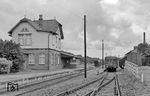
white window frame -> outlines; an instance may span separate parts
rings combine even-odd
[[[21,32],[29,32],[28,28],[22,28]]]
[[[59,37],[59,49],[61,49],[61,39]]]
[[[32,44],[32,34],[30,33],[31,34],[27,33],[29,34],[18,34],[18,43],[22,46],[31,46]],[[28,42],[29,39],[29,44]]]
[[[60,58],[60,55],[56,56],[59,58],[57,58],[58,62],[58,66],[60,64],[60,60],[59,62]]]
[[[44,53],[40,53],[39,56],[39,64],[45,64],[46,59],[44,58],[46,57]]]
[[[18,34],[18,43],[22,46],[24,46],[24,34]]]
[[[25,34],[25,45],[27,46],[31,46],[32,44],[32,37],[31,36],[33,35],[29,34]]]
[[[30,64],[35,64],[35,57],[33,53],[31,53],[30,55],[29,53],[28,62]]]
[[[53,53],[51,53],[51,65],[53,65]]]
[[[53,65],[55,65],[55,54],[53,52],[53,58],[52,56],[53,60]]]
[[[58,44],[57,43],[57,35],[56,38],[56,49]]]
[[[57,54],[55,54],[55,65],[57,65],[58,64],[57,59]]]
[[[53,46],[53,42],[52,33],[50,36],[50,46],[52,47]]]
[[[52,35],[52,46],[55,46],[55,42],[54,44],[55,40],[54,35]]]

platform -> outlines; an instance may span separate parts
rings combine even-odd
[[[53,74],[65,72],[71,71],[71,69],[60,69],[62,70],[52,71],[39,71],[25,72],[21,72],[14,74],[15,73],[11,74],[4,74],[2,75],[1,73],[0,78],[0,82],[3,82],[15,80],[25,78],[29,78],[30,77],[44,75],[49,74]]]

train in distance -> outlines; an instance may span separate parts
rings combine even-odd
[[[105,59],[105,65],[106,71],[111,72],[116,72],[117,69],[119,64],[119,58],[118,58],[115,56],[106,56]]]

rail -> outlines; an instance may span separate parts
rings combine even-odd
[[[61,72],[58,73],[50,74],[51,73],[47,74],[49,73],[45,74],[44,74],[36,76],[31,76],[24,78],[19,79],[11,80],[0,82],[0,89],[2,89],[6,88],[7,84],[11,82],[18,83],[20,85],[26,84],[31,82],[36,81],[42,80],[50,77],[53,76],[60,74],[70,73],[68,72],[70,71],[67,71],[63,72],[59,73]]]
[[[94,89],[96,90],[93,90],[84,95],[85,96],[96,96],[97,93],[104,87],[110,83],[116,78],[114,77],[110,80],[104,84],[103,83],[106,78],[108,75],[108,73],[107,73],[100,82],[100,84]]]
[[[55,95],[56,96],[65,96],[73,93],[77,91],[90,85],[91,84],[92,84],[104,78],[105,77],[100,77],[100,78],[90,81],[85,84],[80,85],[71,89],[60,93]],[[104,72],[100,73],[101,74]]]
[[[6,91],[10,91],[10,88],[8,87],[12,87],[16,88],[14,86],[10,86],[10,83],[14,85],[15,84],[17,85],[16,90],[17,88],[16,92],[17,91],[21,89],[26,88],[30,86],[35,85],[40,83],[49,82],[50,79],[50,81],[64,77],[66,77],[70,75],[75,73],[79,73],[83,71],[83,69],[74,69],[76,70],[67,71],[69,70],[62,72],[52,73],[40,74],[37,76],[38,75],[34,76],[30,76],[26,78],[24,78],[13,80],[9,80],[4,82],[0,82],[0,94],[4,94],[8,92]],[[92,69],[87,69],[90,70]]]
[[[118,74],[117,76],[116,74],[115,79],[117,89],[117,93],[120,93],[118,94],[116,95],[119,96],[117,95],[121,96],[122,96],[122,95],[119,82],[118,78]]]
[[[38,90],[49,86],[53,86],[54,85],[65,81],[76,77],[84,74],[82,73],[79,74],[73,73],[72,74],[60,77],[52,79],[53,80],[47,80],[42,82],[38,82],[36,85],[34,84],[32,85],[30,85],[27,87],[32,86],[33,87],[35,85],[35,87],[33,89],[25,91],[25,92],[20,93],[14,96],[23,96],[21,95],[25,94]],[[50,81],[56,81],[54,82],[49,84],[46,82],[52,82]],[[40,84],[39,86],[38,84],[39,84]],[[37,88],[37,84],[38,86]],[[44,83],[46,84],[43,84]]]
[[[108,75],[108,73],[106,73],[106,74],[102,79],[100,83],[101,84],[97,84],[99,85],[95,88],[98,89],[99,86],[101,86]],[[95,90],[93,91],[88,93],[92,93],[87,96],[94,96],[94,94],[96,94],[98,90]]]
[[[104,87],[112,82],[115,78],[113,78],[104,84],[98,87],[98,89],[94,91],[93,92],[90,96],[96,96],[97,93]]]
[[[119,82],[118,77],[118,75],[116,75],[116,79],[117,87],[119,95],[119,96],[123,96],[122,95]]]
[[[46,87],[55,85],[57,84],[73,78],[83,75],[83,69],[76,69],[71,71],[70,70],[69,74],[64,74],[55,76],[51,78],[46,78],[43,80],[32,82],[28,83],[24,85],[20,85],[19,88],[17,87],[19,90],[19,92],[16,88],[15,91],[16,89],[16,95],[14,96],[18,96],[33,92],[34,91],[39,90]],[[0,90],[0,95],[6,94],[7,93],[6,89],[4,90]],[[89,68],[88,71],[92,70],[93,69]],[[16,84],[15,82],[14,84]]]

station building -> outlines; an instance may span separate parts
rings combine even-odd
[[[18,22],[8,33],[12,38],[12,42],[13,41],[18,44],[20,44],[20,45],[23,50],[24,56],[25,58],[24,67],[23,69],[44,70],[54,70],[58,68],[62,68],[64,66],[61,59],[66,60],[64,58],[70,59],[68,54],[66,56],[62,54],[65,54],[61,52],[61,40],[64,39],[63,30],[62,31],[62,26],[56,19],[48,20],[44,20],[42,15],[39,15],[39,19],[37,20],[32,20],[25,17]]]
[[[142,60],[144,59],[144,55],[139,52],[138,51],[136,46],[135,45],[134,49],[125,54],[126,60],[129,62],[131,62],[139,66],[143,65],[142,64]]]
[[[133,50],[132,50],[125,54],[126,59],[127,61],[135,64],[139,66],[148,65],[150,65],[150,54],[148,44],[146,42],[146,35],[144,31],[143,34],[143,43],[138,44],[138,46],[134,46]],[[141,51],[142,50],[144,51]]]

